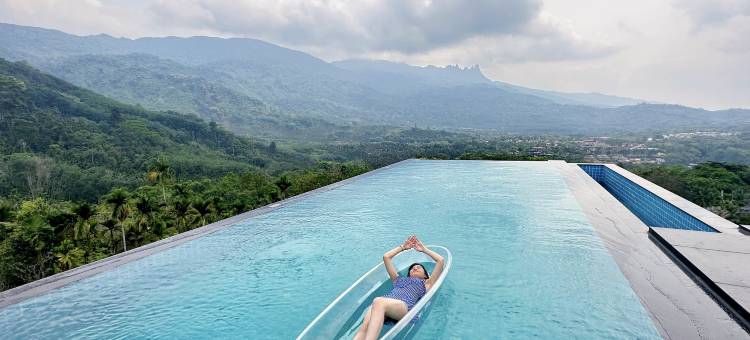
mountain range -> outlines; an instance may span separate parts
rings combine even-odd
[[[174,37],[127,39],[105,35],[77,36],[54,30],[5,24],[0,24],[0,57],[16,61],[23,60],[35,67],[78,85],[126,102],[154,110],[172,110],[195,114],[204,119],[216,122],[237,133],[273,138],[324,139],[334,133],[357,127],[377,125],[431,127],[440,129],[493,131],[507,133],[531,133],[582,134],[716,128],[727,128],[750,123],[750,110],[739,109],[715,111],[656,103],[595,93],[566,93],[533,89],[488,79],[478,67],[432,66],[421,67],[384,61],[354,60],[327,62],[310,55],[255,39],[200,37],[180,38]]]

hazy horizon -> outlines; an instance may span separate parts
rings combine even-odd
[[[738,0],[707,1],[681,0],[661,2],[638,1],[625,4],[602,4],[596,1],[520,0],[497,3],[493,1],[429,1],[411,2],[389,1],[351,3],[335,1],[311,2],[291,0],[273,3],[194,0],[173,1],[141,0],[125,3],[103,0],[71,2],[0,0],[0,21],[12,24],[53,29],[76,35],[107,34],[116,37],[208,36],[253,38],[307,53],[329,62],[347,59],[366,59],[392,61],[417,66],[478,65],[489,79],[537,89],[578,93],[597,93],[711,109],[750,108],[750,39],[742,38],[750,35],[750,2]]]

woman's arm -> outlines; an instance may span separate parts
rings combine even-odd
[[[401,245],[391,250],[384,254],[383,259],[385,266],[391,280],[395,281],[398,276],[398,272],[394,266],[392,262],[392,258],[396,256],[399,253],[412,247],[412,242],[416,237],[412,235]]]
[[[440,277],[444,264],[444,258],[439,254],[431,250],[425,246],[417,239],[414,247],[416,250],[424,253],[431,257],[436,263],[435,267],[430,275],[429,279],[426,280],[425,285],[428,290],[436,280]]]

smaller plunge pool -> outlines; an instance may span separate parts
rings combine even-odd
[[[651,192],[604,165],[600,164],[578,164],[584,171],[624,205],[648,226],[710,232],[718,232],[713,228]]]

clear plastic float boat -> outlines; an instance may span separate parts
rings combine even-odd
[[[324,309],[298,336],[296,340],[319,339],[352,339],[361,325],[366,310],[371,304],[375,297],[385,295],[392,287],[392,283],[382,261],[356,281]],[[440,289],[451,268],[452,262],[452,254],[447,248],[429,244],[428,248],[441,255],[444,259],[444,267],[441,274],[430,289],[403,318],[395,322],[386,322],[381,331],[381,340],[407,337],[415,332],[421,324],[421,319],[426,316],[432,298]],[[426,254],[413,250],[409,250],[396,255],[392,261],[399,274],[406,277],[409,265],[416,262],[423,264],[428,272],[432,272],[435,265],[435,261]]]

